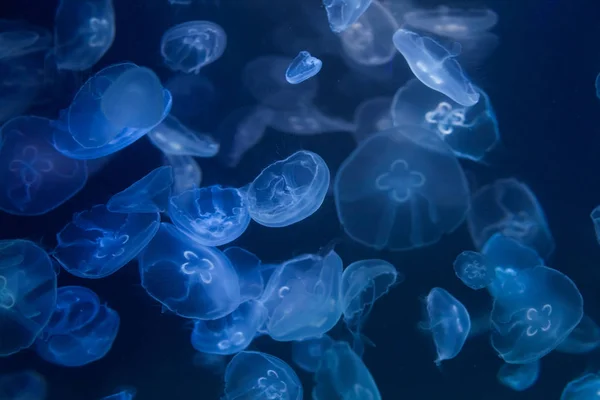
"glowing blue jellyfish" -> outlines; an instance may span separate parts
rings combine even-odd
[[[304,104],[293,110],[273,110],[269,122],[270,127],[280,132],[305,136],[336,132],[352,132],[356,129],[355,125],[340,118],[329,116],[324,114],[315,106],[311,104]]]
[[[112,0],[61,0],[57,9],[54,23],[55,55],[56,63],[59,69],[82,71],[90,68],[98,62],[111,46],[115,37],[115,18]]]
[[[278,161],[266,167],[254,180],[248,187],[246,194],[250,216],[259,224],[270,227],[282,227],[291,225],[307,218],[318,210],[322,204],[329,188],[330,176],[328,167],[324,160],[316,153],[303,150],[295,153],[283,160]]]
[[[50,321],[36,341],[35,346],[37,352],[44,360],[61,366],[76,367],[85,365],[103,358],[111,348],[118,332],[120,323],[120,318],[116,311],[101,303],[97,295],[89,289],[79,286],[66,286],[58,288],[57,294],[56,307]]]
[[[210,135],[192,131],[181,123],[178,119],[169,114],[158,126],[148,133],[148,137],[155,146],[165,154],[182,156],[205,157],[214,157],[219,151],[219,144]]]
[[[178,194],[199,187],[202,181],[202,171],[200,167],[193,157],[189,156],[183,156],[171,155],[165,154],[165,164],[173,167],[173,186],[172,190],[173,194]]]
[[[371,4],[373,0],[323,0],[323,4],[327,13],[329,24],[332,31],[338,33],[344,31],[358,20]]]
[[[312,373],[316,372],[325,353],[335,342],[327,335],[320,336],[321,337],[292,342],[292,360],[298,367],[307,372]]]
[[[227,37],[225,32],[222,27],[215,23],[207,21],[191,21],[173,26],[164,33],[161,40],[161,54],[166,65],[173,71],[180,71],[186,73],[199,73],[203,67],[214,62],[221,57],[227,45]]]
[[[224,378],[225,384],[223,400],[254,399],[268,399],[303,400],[303,389],[299,378],[290,366],[278,358],[265,353],[249,351],[239,353],[232,358],[227,366]]]
[[[495,277],[495,268],[488,264],[485,258],[481,253],[470,251],[465,251],[458,255],[453,264],[455,273],[457,276],[464,284],[472,289],[476,290],[484,288],[490,285],[493,281]]]
[[[458,157],[479,161],[483,159],[500,141],[498,123],[489,98],[480,88],[474,86],[475,91],[481,95],[481,100],[472,106],[466,107],[454,101],[443,93],[431,89],[417,79],[413,79],[397,90],[391,107],[394,125],[417,125],[435,132],[450,146]]]
[[[251,220],[246,199],[240,190],[235,188],[228,188],[217,185],[192,189],[171,197],[169,204],[169,215],[174,225],[192,239],[205,246],[217,246],[229,243],[241,236],[247,228]]]
[[[106,207],[110,212],[125,213],[151,213],[164,212],[167,208],[173,182],[173,168],[170,166],[164,166],[155,169],[126,189],[112,196],[108,202]]]
[[[392,99],[387,97],[376,97],[364,101],[357,107],[354,113],[354,122],[355,130],[352,134],[358,144],[373,134],[381,131],[388,130],[394,126],[390,109],[391,109]]]
[[[103,205],[95,205],[89,210],[75,213],[71,221],[57,235],[57,245],[53,253],[54,258],[70,273],[78,277],[95,279],[105,277],[117,271],[135,258],[154,236],[159,228],[160,216],[157,212],[153,213],[112,213]]]
[[[342,312],[339,296],[343,265],[342,260],[333,250],[324,256],[307,254],[299,256],[283,263],[275,268],[269,279],[261,300],[268,312],[268,319],[265,326],[267,332],[274,340],[281,341],[305,340],[309,338],[320,337],[331,329],[338,321]]]
[[[258,301],[251,301],[241,303],[238,308],[228,315],[215,320],[195,320],[194,327],[191,337],[191,342],[194,349],[203,353],[213,354],[228,355],[234,354],[244,350],[248,347],[266,320],[266,310]]]
[[[190,239],[171,224],[162,223],[157,234],[139,257],[139,266],[142,285],[149,295],[171,311],[183,317],[207,320],[219,319],[233,312],[240,305],[240,291],[239,280],[235,270],[225,255],[216,248],[206,247]]]
[[[44,118],[31,116],[15,117],[4,124],[0,130],[2,141],[0,149],[0,180],[2,188],[0,192],[0,209],[11,214],[32,216],[44,214],[56,208],[68,200],[83,188],[87,180],[88,173],[85,161],[73,160],[56,151],[51,142],[52,127],[50,121]]]
[[[339,169],[334,182],[334,193],[338,217],[348,235],[357,242],[377,249],[406,250],[434,244],[445,234],[452,232],[462,223],[469,208],[469,189],[462,169],[453,153],[440,138],[421,128],[408,126],[390,129],[371,136],[359,144],[358,148],[346,159]]]
[[[555,244],[546,219],[544,212],[535,195],[527,185],[512,178],[498,180],[481,188],[472,195],[471,208],[467,215],[468,228],[476,248],[481,249],[488,239],[497,232],[521,242],[524,245],[533,249],[543,258],[547,259],[554,250]]]
[[[381,400],[381,396],[374,380],[369,371],[359,356],[353,352],[347,343],[343,342],[336,342],[327,349],[322,359],[314,376],[315,385],[312,394],[312,399],[317,400],[344,399]]]
[[[482,9],[457,9],[444,6],[439,6],[438,8],[429,10],[425,9],[418,9],[410,11],[404,14],[404,21],[410,26],[417,29],[433,33],[439,36],[454,38],[460,38],[478,35],[487,31],[494,27],[498,21],[498,16],[493,10],[481,8]]]
[[[240,286],[240,301],[245,301],[259,298],[262,294],[264,290],[264,280],[261,267],[261,260],[254,254],[242,248],[233,246],[226,248],[223,252],[230,261],[236,271],[239,278]]]
[[[503,364],[500,369],[497,375],[497,378],[499,382],[515,391],[523,391],[528,389],[534,385],[539,377],[540,365],[539,359],[530,363],[524,364]]]
[[[52,44],[52,36],[48,31],[40,27],[35,26],[19,20],[12,20],[0,19],[0,62],[11,58],[13,59],[33,53],[48,50]]]
[[[434,40],[428,37],[423,37],[406,29],[399,29],[393,36],[394,45],[404,57],[415,76],[424,84],[432,89],[442,93],[463,106],[470,107],[479,101],[480,96],[464,73],[460,65],[454,58],[460,54],[460,45],[456,44],[451,53]]]
[[[463,304],[444,289],[440,288],[433,288],[429,293],[426,299],[426,308],[428,317],[427,321],[422,323],[421,327],[431,332],[436,347],[437,355],[435,364],[439,366],[442,361],[456,357],[461,350],[471,330],[471,325],[470,316],[467,310]]]
[[[593,319],[591,319],[588,315],[584,315],[580,322],[566,338],[557,346],[556,351],[569,354],[583,354],[591,352],[600,346],[600,328]]]
[[[35,371],[31,370],[23,370],[25,371],[16,372],[0,375],[0,399],[7,400],[46,400],[47,385],[44,377]]]
[[[600,392],[600,375],[595,373],[588,373],[569,382],[565,387],[561,395],[560,400],[591,400],[598,397],[598,393]]]
[[[98,72],[82,86],[55,129],[54,136],[54,146],[62,153],[72,158],[81,159],[90,159],[99,158],[118,151],[134,142],[158,125],[169,113],[172,101],[171,94],[162,85],[158,77],[149,69],[138,66],[132,63],[113,64]]]
[[[503,293],[495,298],[491,315],[492,327],[492,345],[499,355],[506,363],[521,364],[532,362],[539,359],[554,349],[566,338],[582,319],[583,315],[583,299],[574,283],[565,275],[555,270],[545,267],[535,267],[518,271],[514,279],[520,288],[507,294]]]
[[[25,240],[1,240],[0,245],[0,357],[13,354],[32,345],[38,335],[50,319],[56,303],[56,274],[49,256],[40,248],[32,242]]]
[[[133,387],[126,387],[120,389],[115,393],[111,395],[103,397],[103,398],[99,400],[133,400],[137,394],[137,390]]]
[[[301,51],[294,59],[287,68],[285,76],[287,81],[291,84],[298,84],[318,74],[322,67],[322,62],[319,58],[314,57],[307,51]]]

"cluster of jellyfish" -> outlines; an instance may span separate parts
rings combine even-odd
[[[211,21],[190,21],[170,27],[157,45],[167,68],[181,74],[164,85],[152,69],[124,61],[101,69],[81,85],[66,108],[53,118],[23,114],[40,94],[49,89],[36,72],[49,63],[57,73],[88,70],[104,56],[115,40],[115,14],[111,0],[62,0],[56,11],[54,34],[24,22],[0,20],[0,64],[3,88],[12,89],[1,94],[0,211],[19,216],[46,215],[85,188],[92,164],[146,137],[164,156],[164,163],[103,203],[77,212],[56,235],[56,247],[48,251],[32,241],[21,239],[0,240],[0,356],[6,357],[31,347],[46,362],[65,367],[82,367],[103,358],[111,349],[121,326],[118,312],[85,286],[59,286],[56,266],[83,279],[105,279],[129,263],[137,262],[142,288],[166,310],[193,322],[190,345],[203,354],[230,356],[224,375],[223,399],[303,399],[304,389],[292,366],[275,356],[248,348],[259,335],[291,343],[294,366],[314,375],[313,399],[381,399],[376,381],[361,358],[370,342],[362,332],[374,304],[406,279],[404,273],[383,259],[362,259],[346,265],[332,247],[269,264],[242,247],[231,245],[253,222],[276,230],[313,217],[329,194],[334,198],[338,219],[346,235],[358,244],[378,250],[403,251],[431,246],[466,222],[476,251],[462,251],[453,263],[456,276],[471,290],[486,290],[494,303],[489,318],[490,343],[503,362],[497,380],[518,392],[534,385],[540,372],[540,360],[551,351],[575,354],[592,351],[600,345],[600,327],[584,313],[583,298],[572,279],[547,265],[555,245],[543,209],[529,186],[515,179],[501,179],[471,192],[460,158],[483,164],[500,141],[499,128],[489,96],[469,79],[459,60],[464,51],[492,47],[497,14],[489,10],[434,9],[405,12],[400,21],[383,2],[372,0],[323,0],[324,11],[345,60],[359,68],[387,65],[399,52],[414,76],[390,98],[371,98],[358,107],[352,122],[325,115],[313,104],[318,90],[316,75],[327,65],[302,48],[295,57],[264,55],[249,62],[242,73],[243,85],[259,104],[233,112],[216,134],[194,131],[175,115],[186,115],[186,86],[204,93],[211,84],[194,78],[206,66],[219,61],[228,46],[225,30]],[[357,145],[332,178],[326,161],[317,153],[302,149],[267,166],[243,187],[201,186],[202,172],[195,158],[219,157],[226,166],[236,167],[246,152],[258,144],[268,127],[289,134],[310,135],[339,131],[352,132]],[[425,319],[420,325],[434,341],[436,365],[459,356],[473,329],[466,305],[446,290],[435,286],[424,299]],[[45,399],[47,388],[43,377],[33,370],[0,375],[0,399]],[[569,382],[562,395],[562,400],[592,398],[600,389],[600,376],[591,373]],[[327,335],[340,321],[351,335],[347,342]],[[133,399],[137,390],[127,386],[103,399]],[[600,241],[600,213],[598,209],[590,214]],[[193,0],[170,0],[174,7],[189,5]]]

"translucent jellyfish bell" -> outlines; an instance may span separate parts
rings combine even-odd
[[[25,370],[22,371],[4,374],[0,375],[0,399],[13,400],[42,400],[46,399],[47,388],[47,384],[43,376],[32,370]]]
[[[214,140],[210,135],[193,131],[181,123],[178,119],[171,115],[169,115],[156,127],[148,133],[148,137],[154,146],[166,154],[184,156],[184,155],[198,157],[214,157],[219,151],[219,143]]]
[[[540,364],[539,359],[530,363],[524,364],[503,364],[498,373],[497,378],[499,382],[515,391],[523,391],[528,389],[534,385],[539,378]]]
[[[223,400],[252,399],[270,399],[303,400],[303,389],[299,378],[290,366],[278,358],[265,353],[249,351],[244,351],[237,354],[232,358],[227,366],[224,377],[225,384]]]
[[[316,153],[302,150],[295,153],[283,160],[278,161],[265,168],[248,187],[246,194],[250,216],[259,224],[270,227],[282,227],[291,225],[305,219],[317,211],[322,204],[329,188],[330,176],[328,167],[324,160]]]
[[[322,67],[322,62],[319,58],[313,57],[308,51],[301,51],[291,62],[286,71],[286,80],[291,84],[298,84],[318,74]]]
[[[435,9],[418,9],[410,11],[404,14],[404,22],[414,28],[435,34],[440,36],[460,39],[458,38],[476,36],[493,28],[498,23],[498,16],[493,10],[487,9],[465,9],[451,8],[444,6],[440,6]]]
[[[458,255],[453,264],[455,273],[457,276],[464,284],[472,289],[476,290],[484,288],[490,285],[493,281],[495,277],[495,268],[491,265],[489,265],[486,259],[481,253],[470,251],[465,251]]]
[[[392,98],[386,97],[377,97],[363,101],[357,108],[354,113],[354,119],[355,131],[352,133],[357,143],[359,143],[367,138],[372,134],[392,128],[394,124],[392,119],[391,110]]]
[[[588,400],[593,399],[598,396],[598,392],[600,391],[600,375],[596,373],[588,373],[569,382],[565,387],[561,395],[560,400]]]
[[[47,50],[52,45],[52,34],[43,28],[35,26],[19,20],[14,20],[0,19],[0,61],[6,60],[10,58],[14,59],[34,53]]]
[[[600,328],[593,319],[591,319],[588,315],[584,315],[580,322],[566,338],[557,346],[556,351],[568,354],[583,354],[591,352],[600,346]]]
[[[207,21],[191,21],[173,26],[164,33],[161,40],[161,54],[166,65],[173,71],[180,71],[186,73],[199,73],[202,68],[209,64],[214,62],[221,57],[227,45],[227,37],[225,32],[222,27],[215,23]]]
[[[492,345],[502,359],[507,363],[520,364],[531,362],[539,359],[557,347],[571,332],[577,325],[583,317],[583,299],[574,283],[565,275],[555,270],[545,267],[536,267],[518,271],[516,278],[521,285],[521,290],[502,295],[495,298],[491,315],[492,327]]]
[[[171,311],[183,317],[207,320],[219,319],[229,314],[240,305],[240,287],[237,273],[226,256],[216,248],[202,246],[189,238],[171,224],[162,223],[157,234],[139,257],[139,266],[142,285],[149,295]]]
[[[456,44],[452,52],[448,51],[434,40],[428,37],[423,37],[413,32],[400,28],[393,36],[394,45],[404,57],[415,76],[424,84],[434,90],[441,92],[456,102],[467,107],[474,105],[479,101],[480,96],[464,73],[460,65],[455,58],[460,52],[460,45]]]
[[[442,361],[456,357],[461,350],[470,332],[471,326],[470,316],[463,304],[444,289],[440,288],[433,288],[429,293],[426,299],[426,305],[428,320],[421,326],[431,332],[436,347],[437,355],[435,362],[438,367]]]
[[[246,198],[239,189],[223,187],[219,185],[192,189],[171,197],[169,204],[169,215],[174,225],[192,239],[205,246],[218,246],[232,242],[244,233],[250,222],[249,206]]]
[[[126,189],[112,196],[107,204],[107,209],[112,212],[125,213],[152,213],[163,212],[167,209],[173,181],[173,168],[170,166],[164,166],[155,169]]]
[[[86,162],[69,158],[58,152],[53,146],[51,121],[44,118],[31,116],[23,116],[14,118],[6,122],[0,129],[0,135],[2,142],[0,149],[0,180],[2,184],[0,191],[0,209],[10,214],[31,216],[44,214],[56,208],[68,200],[83,188],[88,178],[88,172]]]
[[[80,71],[86,70],[95,65],[110,48],[115,38],[115,17],[112,0],[61,0],[57,9],[54,24],[55,53],[57,66],[61,69]]]
[[[343,31],[356,22],[372,3],[372,0],[323,0],[323,4],[327,13],[327,19],[328,17],[330,27],[332,31],[338,33]]]
[[[466,107],[456,102],[441,92],[432,90],[417,79],[412,79],[397,90],[391,108],[394,125],[417,125],[437,133],[453,150],[457,157],[479,161],[499,143],[500,137],[497,120],[488,96],[479,88],[474,86],[475,90],[481,95],[481,99],[474,106]]]
[[[193,157],[189,156],[180,156],[165,154],[164,164],[172,166],[173,170],[173,186],[172,190],[173,194],[178,194],[188,190],[191,190],[199,187],[202,181],[202,171],[200,167]]]
[[[242,248],[233,246],[225,249],[223,252],[230,261],[238,275],[240,284],[240,298],[242,302],[259,298],[263,294],[265,284],[261,268],[261,260],[254,254]]]
[[[297,366],[303,370],[310,373],[315,373],[318,369],[320,363],[325,353],[335,342],[327,335],[320,336],[321,337],[292,342],[292,359]]]
[[[0,245],[0,357],[10,355],[30,346],[49,321],[56,303],[56,274],[51,261],[46,252],[32,242],[25,240],[1,240]]]
[[[304,104],[293,110],[271,110],[271,115],[269,121],[270,127],[280,132],[304,136],[340,132],[352,132],[356,129],[354,124],[346,121],[340,118],[329,116],[323,113],[314,104]]]
[[[456,158],[441,138],[422,128],[406,126],[394,128],[372,135],[361,143],[340,167],[334,181],[334,193],[338,217],[348,235],[360,243],[377,249],[406,250],[434,244],[445,234],[452,232],[462,223],[469,208],[469,189],[462,169]]]
[[[61,366],[76,367],[85,365],[103,358],[111,348],[119,329],[120,321],[119,315],[105,304],[101,304],[97,295],[89,289],[79,286],[66,286],[58,288],[56,307],[50,321],[36,342],[36,351],[44,360]]]

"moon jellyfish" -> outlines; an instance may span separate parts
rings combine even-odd
[[[352,134],[358,144],[373,134],[382,131],[392,128],[394,124],[390,110],[391,109],[392,99],[387,97],[377,97],[363,101],[357,108],[354,113],[354,122],[355,130]]]
[[[18,239],[16,240],[0,240],[0,357],[13,354],[32,345],[38,335],[50,320],[56,301],[56,274],[51,261],[46,252],[32,242]]]
[[[296,341],[292,342],[292,359],[297,366],[303,370],[310,373],[315,373],[318,369],[320,363],[323,358],[325,353],[335,342],[327,335],[316,338],[312,338],[300,341]]]
[[[2,185],[0,192],[0,209],[10,214],[32,216],[44,214],[56,208],[68,200],[82,189],[87,181],[88,173],[86,162],[71,159],[56,151],[51,141],[52,130],[51,121],[44,118],[31,116],[24,116],[14,118],[6,122],[0,129],[0,136],[2,140],[0,148],[0,181]]]
[[[318,74],[322,67],[322,62],[319,58],[314,57],[307,51],[301,51],[292,61],[288,67],[285,74],[288,83],[293,84],[298,84]]]
[[[173,194],[177,194],[200,187],[202,180],[202,171],[200,167],[193,157],[189,156],[178,156],[165,154],[165,164],[173,167],[173,186],[172,190]]]
[[[225,384],[223,400],[254,399],[268,399],[303,400],[303,389],[299,378],[290,366],[278,358],[265,353],[249,351],[244,351],[237,354],[232,358],[227,366],[224,378]]]
[[[422,322],[421,327],[431,332],[436,347],[437,357],[434,363],[439,366],[442,361],[456,357],[461,350],[471,330],[471,322],[469,313],[463,304],[444,289],[435,287],[431,290],[426,299],[426,309],[428,318],[427,322]]]
[[[237,353],[244,350],[249,346],[266,319],[266,310],[258,301],[249,301],[240,304],[238,308],[228,315],[215,320],[195,320],[194,327],[191,337],[192,346],[199,352],[211,354],[229,355]]]
[[[335,342],[326,350],[322,359],[314,376],[315,385],[311,396],[315,400],[348,399],[381,400],[381,396],[374,380],[369,371],[359,356],[353,352],[347,343],[343,342]]]
[[[269,227],[282,227],[291,225],[307,218],[316,212],[322,204],[329,188],[330,176],[328,167],[324,160],[317,154],[309,151],[301,150],[284,159],[267,166],[249,185],[246,194],[250,216],[259,224]]]
[[[344,53],[355,62],[362,65],[370,66],[374,66],[386,64],[392,60],[397,53],[391,38],[399,27],[397,21],[386,7],[382,5],[379,1],[373,0],[372,3],[358,19],[339,34]]]
[[[157,234],[139,257],[139,266],[142,286],[149,295],[171,311],[182,317],[206,320],[213,320],[221,318],[231,313],[240,305],[240,289],[239,280],[235,270],[225,255],[216,248],[203,246],[189,238],[171,224],[162,223]]]
[[[488,96],[479,87],[474,87],[475,91],[481,95],[481,100],[472,106],[466,107],[456,102],[441,92],[432,90],[417,79],[412,79],[396,91],[391,109],[394,125],[417,125],[435,132],[452,148],[457,157],[480,161],[499,143],[500,138],[497,120]]]
[[[528,389],[534,385],[538,379],[539,375],[540,365],[539,359],[530,363],[522,364],[503,364],[500,369],[497,375],[497,378],[499,382],[515,391],[523,391]]]
[[[583,354],[591,352],[600,346],[600,328],[593,319],[584,314],[584,315],[579,323],[567,337],[556,347],[556,351],[568,354]]]
[[[153,213],[112,213],[103,205],[95,205],[90,210],[74,213],[72,220],[56,236],[58,244],[54,250],[53,255],[66,271],[78,277],[94,279],[106,277],[117,271],[136,257],[148,244],[154,236],[159,228],[160,216],[157,212]]]
[[[237,273],[240,284],[240,300],[243,301],[251,300],[260,298],[264,290],[264,280],[261,268],[261,260],[254,254],[240,247],[227,247],[223,252],[229,260]]]
[[[454,58],[460,54],[460,45],[456,44],[451,52],[447,50],[434,40],[428,37],[423,37],[406,29],[399,29],[393,36],[393,43],[406,60],[413,74],[425,85],[434,90],[441,92],[457,103],[467,107],[474,105],[479,101],[480,96],[464,73],[460,65]]]
[[[315,106],[311,104],[304,104],[293,110],[273,110],[269,122],[270,127],[280,132],[304,136],[335,132],[352,132],[356,129],[354,124],[348,122],[342,119],[325,115]]]
[[[459,39],[465,37],[470,37],[479,35],[493,28],[498,23],[498,16],[493,10],[487,9],[464,9],[450,8],[446,6],[440,6],[435,9],[419,9],[410,11],[404,14],[403,18],[405,23],[414,28],[435,34],[439,36]]]
[[[460,280],[467,286],[472,289],[477,290],[487,287],[492,283],[495,277],[495,270],[487,261],[481,253],[470,251],[465,251],[458,255],[453,264],[455,273]]]
[[[183,125],[178,119],[171,115],[169,115],[156,127],[148,133],[148,137],[152,144],[165,154],[184,156],[203,157],[214,157],[219,151],[219,144],[212,137],[207,134],[195,132]]]
[[[25,370],[23,371],[10,373],[0,375],[0,399],[7,400],[42,400],[46,399],[47,385],[44,377],[35,371],[31,370]]]
[[[342,278],[343,261],[333,250],[324,256],[308,254],[302,255],[287,261],[276,267],[269,279],[261,300],[264,306],[268,311],[268,318],[265,325],[266,331],[274,340],[281,341],[304,340],[310,338],[319,337],[326,333],[338,322],[342,312],[341,305],[338,297]]]
[[[532,362],[541,358],[554,349],[568,336],[579,323],[583,316],[583,299],[574,283],[566,276],[560,272],[546,267],[536,267],[518,271],[514,279],[520,284],[520,290],[500,294],[494,300],[491,316],[492,326],[492,345],[499,355],[505,362],[513,364],[522,364]]]
[[[347,29],[359,19],[372,3],[372,0],[323,0],[323,4],[327,13],[327,17],[329,22],[330,28],[333,32],[338,33]]]
[[[589,400],[598,397],[598,393],[600,392],[600,375],[593,373],[588,373],[569,382],[565,387],[561,395],[560,400]]]
[[[54,132],[54,146],[62,153],[72,158],[81,159],[90,159],[99,158],[118,151],[134,142],[158,125],[169,113],[172,102],[171,94],[163,88],[158,77],[150,70],[131,63],[121,63],[104,68],[86,82],[76,95]]]
[[[431,245],[439,241],[443,235],[452,232],[462,223],[469,208],[469,189],[462,169],[455,156],[440,138],[421,128],[407,126],[398,127],[375,134],[361,142],[340,167],[334,181],[334,193],[338,217],[346,233],[354,240],[364,245],[378,249],[405,250]]]
[[[61,0],[57,9],[54,22],[55,56],[56,63],[59,69],[81,71],[89,69],[97,63],[112,45],[115,37],[115,14],[111,0]]]
[[[36,351],[44,360],[61,366],[76,367],[85,365],[103,358],[111,348],[118,332],[120,323],[120,318],[116,311],[101,303],[97,295],[89,289],[79,286],[66,286],[58,288],[56,306],[50,321],[36,341]]]
[[[533,249],[546,260],[554,251],[555,243],[547,223],[545,214],[535,195],[527,185],[512,178],[498,180],[481,188],[472,195],[471,208],[467,215],[468,228],[476,248],[481,249],[487,240],[495,233],[501,233],[505,236],[512,238]]]
[[[4,61],[10,59],[25,56],[29,54],[48,50],[52,44],[52,37],[50,33],[43,28],[35,26],[19,20],[14,20],[0,19],[0,61]]]
[[[173,168],[170,166],[164,166],[155,169],[126,189],[112,196],[107,204],[107,208],[110,212],[125,213],[151,213],[164,212],[167,208],[173,182]]]
[[[132,400],[136,397],[137,391],[135,388],[131,387],[126,387],[121,389],[117,392],[111,395],[103,397],[103,398],[99,400]]]
[[[225,32],[222,27],[215,23],[207,21],[190,21],[173,26],[164,33],[161,40],[161,54],[166,65],[173,71],[180,71],[186,73],[199,73],[202,68],[209,64],[213,63],[221,57],[227,45],[227,37]]]
[[[218,185],[192,189],[171,197],[169,204],[169,215],[174,225],[192,239],[205,246],[218,246],[229,243],[241,236],[247,228],[251,220],[246,199],[239,189],[223,187]]]

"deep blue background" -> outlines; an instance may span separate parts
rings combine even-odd
[[[600,4],[595,0],[489,0],[464,2],[456,5],[486,5],[499,13],[500,21],[494,32],[500,36],[500,45],[484,65],[469,71],[474,80],[489,94],[499,120],[503,143],[502,152],[489,168],[464,164],[478,186],[500,177],[514,176],[530,185],[545,210],[558,247],[548,265],[570,275],[584,296],[586,313],[600,322],[600,251],[588,213],[600,202],[600,183],[596,173],[600,170],[600,100],[595,96],[594,81],[600,69]],[[327,198],[322,208],[311,218],[288,228],[270,229],[253,224],[235,244],[248,248],[267,262],[281,261],[304,252],[314,252],[334,239],[341,240],[336,249],[346,264],[367,256],[387,259],[406,275],[406,281],[377,303],[365,331],[378,347],[367,350],[364,360],[371,371],[384,399],[558,399],[564,384],[586,371],[596,371],[600,363],[598,352],[578,357],[552,353],[541,360],[541,376],[535,387],[519,395],[497,384],[496,373],[502,362],[492,350],[486,335],[469,340],[458,357],[435,368],[432,341],[416,329],[422,317],[422,299],[433,286],[443,286],[467,305],[474,319],[489,307],[488,295],[468,290],[454,275],[451,262],[460,251],[473,248],[465,226],[433,247],[402,253],[375,252],[353,243],[341,232],[331,197]],[[95,290],[121,317],[121,328],[113,348],[104,359],[82,368],[61,368],[40,360],[31,350],[0,360],[0,373],[33,367],[47,378],[50,400],[83,400],[99,398],[122,384],[136,386],[139,400],[218,399],[223,385],[215,367],[211,371],[197,366],[189,339],[191,328],[188,322],[165,312],[140,288],[137,267],[133,262],[115,274],[102,280],[82,280],[61,272],[59,285],[80,284]],[[319,0],[222,0],[217,8],[211,0],[186,8],[173,8],[164,0],[114,0],[117,20],[117,41],[92,72],[117,61],[128,60],[153,68],[165,80],[171,74],[161,63],[159,47],[161,33],[175,23],[204,18],[221,24],[228,35],[228,47],[223,57],[204,71],[218,89],[213,111],[200,128],[213,130],[231,110],[254,102],[241,88],[240,73],[244,64],[257,55],[281,52],[272,44],[271,31],[287,23],[292,31],[304,23],[299,13],[289,12],[302,1],[314,8],[314,15],[325,17]],[[28,238],[50,249],[54,244],[54,236],[75,212],[100,203],[162,163],[160,153],[144,139],[115,155],[101,171],[91,178],[83,191],[60,208],[44,216],[27,218],[0,215],[0,239]],[[265,166],[304,147],[322,154],[333,173],[355,145],[351,137],[345,133],[300,138],[269,131],[265,140],[247,155],[236,170],[223,169],[216,160],[200,160],[206,184],[244,185]],[[333,90],[348,70],[339,58],[325,55],[317,103],[322,109],[350,120],[357,104],[370,97],[393,94],[403,80],[371,84],[350,95]],[[25,20],[51,29],[56,0],[3,0],[0,5],[0,17]],[[290,360],[290,345],[260,337],[251,347]],[[403,60],[398,56],[393,64],[394,76],[408,77]],[[299,372],[309,399],[312,377]],[[429,6],[439,2],[412,0],[415,4]]]

